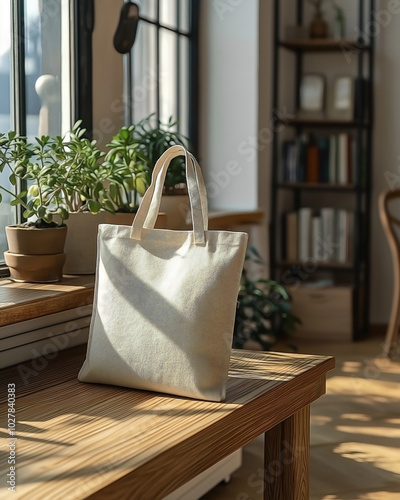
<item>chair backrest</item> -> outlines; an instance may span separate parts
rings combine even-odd
[[[393,213],[395,206],[389,202],[400,201],[400,189],[397,190],[389,191],[382,193],[379,198],[379,213],[382,225],[387,238],[392,255],[394,280],[393,295],[391,311],[386,337],[383,348],[383,354],[387,356],[393,356],[397,351],[397,343],[400,315],[400,223],[400,217],[396,217]],[[400,208],[396,207],[397,211],[400,215]]]
[[[388,191],[381,193],[379,200],[379,213],[381,222],[391,250],[395,268],[395,280],[400,279],[399,273],[400,271],[399,263],[400,255],[400,238],[395,230],[396,225],[400,230],[400,217],[396,217],[391,211],[389,207],[389,202],[396,200],[400,200],[400,188],[395,190]]]

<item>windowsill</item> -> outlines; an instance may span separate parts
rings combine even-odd
[[[65,277],[58,283],[50,284],[17,283],[5,278],[0,280],[0,327],[71,309],[91,304],[93,300],[94,280],[94,275],[87,275],[83,276],[75,276]]]

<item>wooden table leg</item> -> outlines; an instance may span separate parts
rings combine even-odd
[[[309,464],[310,442],[310,409],[309,405],[304,408],[265,433],[264,491],[264,500],[309,500]]]

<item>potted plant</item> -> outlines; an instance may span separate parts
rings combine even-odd
[[[247,269],[244,266],[238,298],[238,308],[236,312],[233,342],[233,347],[257,350],[269,350],[277,343],[288,338],[300,320],[291,313],[291,297],[289,293],[283,286],[272,280],[260,278],[252,279]],[[250,247],[245,259],[256,264],[263,264],[262,260],[255,247]],[[289,344],[292,349],[297,349],[293,344]]]
[[[80,120],[65,137],[58,136],[54,137],[44,136],[36,139],[31,144],[14,132],[0,135],[0,170],[8,168],[10,184],[30,187],[17,194],[4,186],[0,188],[14,198],[11,204],[24,206],[24,217],[30,221],[19,227],[42,229],[38,236],[40,251],[50,255],[44,243],[44,229],[62,228],[59,232],[67,233],[64,221],[68,220],[68,235],[65,242],[65,255],[59,255],[58,262],[63,261],[63,272],[69,274],[83,274],[95,272],[97,225],[104,219],[92,217],[96,214],[103,215],[105,210],[112,211],[112,205],[105,184],[108,172],[99,160],[105,155],[96,146],[95,141],[90,141],[84,137],[85,130],[80,127]],[[14,247],[12,243],[10,249],[10,234],[16,232],[13,228],[6,228],[9,244],[9,253],[5,257],[14,278],[23,279],[20,274],[16,275],[15,264]],[[38,281],[44,281],[43,276],[38,274],[42,267],[38,266],[35,276],[28,279]],[[30,241],[28,255],[32,254],[34,250]],[[49,281],[62,278],[59,270],[56,276]]]
[[[9,250],[4,254],[6,263],[9,267],[12,278],[19,281],[48,282],[58,281],[62,275],[62,270],[65,259],[64,247],[67,230],[64,220],[68,218],[68,212],[60,203],[60,192],[58,187],[52,187],[53,178],[59,176],[59,165],[54,165],[51,154],[48,137],[36,138],[34,144],[28,143],[24,137],[19,136],[16,132],[10,131],[7,135],[0,132],[0,173],[8,169],[10,186],[23,186],[30,184],[29,190],[24,189],[18,194],[14,190],[4,186],[0,186],[0,203],[2,199],[1,191],[8,193],[12,197],[11,205],[21,205],[24,209],[24,218],[34,218],[33,221],[5,227]],[[53,221],[54,212],[58,214],[60,220],[59,224]]]
[[[140,201],[140,197],[143,196],[150,183],[151,172],[144,158],[138,149],[138,145],[134,138],[135,125],[128,126],[130,127],[123,126],[118,133],[107,146],[108,152],[106,153],[104,165],[108,172],[107,177],[108,181],[107,194],[107,198],[111,201],[113,212],[106,213],[106,223],[117,224],[132,225],[134,217],[137,211]],[[166,228],[166,213],[159,213],[155,226],[156,228]]]
[[[139,122],[135,127],[133,131],[133,137],[137,146],[137,150],[143,159],[150,172],[152,172],[159,157],[170,147],[177,144],[187,147],[188,139],[175,130],[177,122],[170,118],[167,124],[163,124],[161,121],[156,119],[153,113]],[[172,160],[166,175],[162,200],[160,210],[167,213],[168,227],[172,229],[179,229],[186,228],[186,218],[189,207],[189,201],[186,184],[185,161],[181,156]]]
[[[149,184],[150,175],[148,167],[144,163],[137,149],[137,145],[133,139],[134,125],[128,127],[122,127],[118,133],[107,146],[108,150],[103,165],[108,172],[107,177],[108,181],[107,192],[114,213],[111,213],[106,216],[106,222],[111,223],[121,223],[132,224],[133,218],[137,210],[139,204],[140,198],[145,192]]]

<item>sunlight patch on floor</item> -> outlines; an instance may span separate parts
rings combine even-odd
[[[312,425],[321,426],[325,425],[333,420],[332,419],[332,418],[327,416],[319,415],[311,415],[310,420],[310,421]]]
[[[356,413],[347,413],[342,415],[342,419],[345,419],[359,421],[370,421],[371,419],[372,418],[368,415]]]
[[[377,427],[367,427],[359,425],[357,427],[353,426],[339,425],[335,427],[338,431],[355,435],[359,435],[359,434],[371,436],[383,437],[391,439],[400,438],[400,428]]]
[[[346,495],[345,497],[342,495],[327,495],[319,498],[322,500],[380,500],[399,500],[399,492],[376,491],[374,492],[365,493],[357,494],[350,494],[350,496]]]
[[[341,455],[343,457],[361,463],[366,463],[371,464],[375,467],[396,474],[400,474],[400,469],[399,452],[398,448],[391,448],[387,446],[375,445],[367,443],[345,442],[334,448],[334,452]]]

